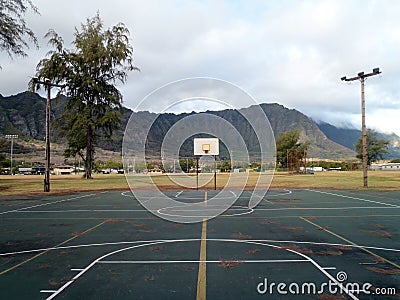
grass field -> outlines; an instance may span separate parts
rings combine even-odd
[[[305,188],[332,189],[359,190],[363,189],[362,171],[341,171],[339,172],[322,172],[311,175],[293,175],[285,173],[275,173],[272,181],[271,188]],[[124,175],[95,175],[92,180],[82,179],[80,175],[75,175],[51,176],[51,193],[64,193],[101,190],[111,190],[116,189],[120,190],[129,188]],[[25,175],[23,176],[0,176],[0,195],[9,195],[34,194],[43,192],[43,176]],[[371,171],[369,174],[369,189],[376,190],[396,190],[400,189],[400,172],[396,171]],[[170,180],[167,175],[155,175],[151,177],[160,189],[179,189],[180,187]],[[229,174],[218,174],[217,181],[218,190],[226,184]],[[251,188],[255,183],[257,179],[257,174],[250,174],[246,187]],[[213,182],[211,182],[204,188],[213,189]],[[137,175],[139,180],[141,175]]]
[[[180,174],[151,176],[155,185],[178,204],[169,206],[148,191],[150,187],[145,175],[132,175],[128,177],[142,193],[141,203],[130,190],[125,175],[94,175],[93,180],[85,180],[80,175],[62,176],[51,176],[51,193],[43,193],[43,176],[0,176],[0,299],[240,299],[315,299],[319,300],[344,299],[400,299],[399,222],[400,172],[370,171],[369,176],[369,189],[363,188],[362,172],[323,172],[310,175],[294,175],[277,172],[273,177],[270,190],[262,197],[256,207],[250,207],[252,192],[232,189],[224,194],[214,191],[212,176],[203,175],[212,179],[199,190],[186,190],[174,183],[179,178],[194,182],[195,177],[187,178]],[[271,287],[277,283],[287,285],[316,286],[319,290],[283,295]],[[225,187],[230,174],[217,174],[217,190]],[[214,215],[224,202],[236,197],[235,203],[219,215]],[[259,174],[253,173],[247,179],[246,188],[250,189],[256,185]],[[235,185],[246,178],[241,174],[231,174]],[[346,287],[368,284],[368,288],[358,291]],[[201,222],[187,223],[188,218],[200,217]],[[334,291],[323,288],[329,283],[339,288]],[[264,179],[268,182],[272,174],[263,172]],[[170,217],[179,218],[183,223],[171,222]],[[151,208],[145,209],[143,203],[151,203]]]

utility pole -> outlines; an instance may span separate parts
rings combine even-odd
[[[47,91],[46,115],[46,135],[45,158],[45,169],[44,188],[44,192],[49,192],[50,190],[50,113],[51,107],[50,103],[51,93],[51,88],[54,87],[64,88],[66,86],[64,85],[63,85],[51,83],[49,79],[44,79],[44,81],[40,81],[37,77],[33,78],[33,84],[40,84],[44,85]]]
[[[18,137],[18,135],[12,134],[8,134],[4,136],[6,137],[4,138],[11,139],[11,145],[10,156],[11,154],[10,161],[10,174],[13,175],[13,169],[12,171],[13,165],[13,143],[14,139],[17,139]]]
[[[196,156],[196,190],[198,190],[198,180],[199,182],[198,178],[199,174],[198,176],[199,172],[199,158],[200,157]]]
[[[364,187],[368,187],[368,168],[367,145],[367,136],[365,120],[365,94],[364,87],[366,78],[376,75],[381,74],[379,68],[374,68],[372,72],[366,74],[363,72],[358,73],[357,76],[350,78],[346,78],[346,75],[340,79],[343,81],[352,81],[359,80],[361,83],[361,100],[362,120],[362,151],[363,177],[363,181]]]

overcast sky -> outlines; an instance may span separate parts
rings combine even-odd
[[[60,34],[69,48],[73,39],[74,28],[85,22],[87,17],[93,17],[98,10],[106,28],[122,22],[129,28],[135,51],[135,63],[142,71],[130,73],[127,84],[119,86],[124,96],[124,105],[134,109],[147,94],[167,83],[189,77],[211,77],[229,81],[250,93],[259,103],[274,102],[296,109],[317,120],[321,120],[340,126],[361,126],[360,82],[356,81],[348,85],[339,79],[343,76],[355,76],[359,71],[369,72],[376,67],[380,67],[383,73],[366,80],[367,127],[400,134],[400,0],[355,1],[345,0],[319,1],[239,1],[173,0],[169,1],[79,0],[60,1],[32,0],[39,10],[41,15],[28,14],[27,25],[39,36],[40,50],[31,47],[28,51],[29,57],[10,60],[4,51],[0,55],[0,93],[6,97],[26,90],[29,77],[33,75],[38,61],[44,57],[49,49],[43,36],[51,28]],[[160,107],[156,102],[152,110],[156,111]]]

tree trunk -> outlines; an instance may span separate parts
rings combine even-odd
[[[93,130],[92,126],[90,126],[88,127],[87,136],[87,141],[86,154],[86,158],[85,165],[86,163],[85,170],[86,168],[85,177],[87,179],[91,179],[92,177],[93,156]]]

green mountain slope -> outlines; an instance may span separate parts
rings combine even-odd
[[[324,122],[320,123],[315,123],[327,137],[333,141],[350,149],[355,150],[355,145],[357,141],[361,136],[361,130],[344,128],[339,128],[327,123]],[[389,141],[389,153],[383,157],[386,159],[394,159],[400,157],[400,137],[393,133],[391,134],[382,133],[378,132],[377,139],[383,139]]]
[[[275,136],[282,132],[297,128],[301,133],[301,139],[311,141],[312,147],[308,153],[308,157],[338,159],[352,159],[355,155],[353,151],[344,145],[331,140],[321,129],[305,115],[296,110],[287,108],[280,104],[260,104],[269,120]],[[24,92],[17,95],[6,97],[0,96],[0,135],[12,133],[32,139],[43,140],[45,135],[45,100],[35,93]],[[161,142],[171,126],[183,118],[188,116],[193,113],[173,114],[169,113],[159,115],[148,137],[149,155],[158,155],[161,148]],[[214,114],[230,122],[243,136],[250,151],[257,152],[257,140],[251,127],[239,112],[246,110],[249,114],[254,107],[250,107],[239,110],[208,111],[207,113]],[[135,121],[138,132],[146,129],[141,127],[142,119],[155,116],[148,112],[133,112],[129,109],[125,109],[122,123],[119,129],[115,131],[112,142],[102,139],[98,140],[98,146],[105,149],[116,151],[120,151],[125,127],[131,115]],[[62,95],[58,100],[53,98],[51,116],[53,120],[62,113],[66,100]],[[66,143],[60,135],[56,135],[58,124],[53,124],[52,142]],[[186,142],[181,149],[181,155],[190,156],[192,152],[192,146],[191,142]]]

